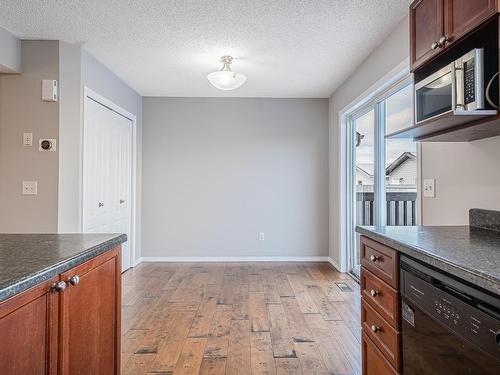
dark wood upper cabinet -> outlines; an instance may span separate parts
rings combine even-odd
[[[498,10],[498,4],[497,0],[417,0],[410,5],[410,47],[411,69],[413,71],[421,66],[426,62],[441,54],[445,50],[497,12]]]
[[[443,14],[444,6],[444,0],[417,0],[410,7],[410,31],[411,35],[410,56],[412,69],[416,68],[440,52],[439,43],[440,38],[444,35],[444,18]]]
[[[445,25],[446,35],[450,41],[452,43],[457,40],[471,30],[478,26],[484,21],[497,12],[497,0],[445,0]]]
[[[57,329],[58,293],[52,290],[52,285],[58,281],[57,276],[0,303],[0,330],[1,334],[0,341],[0,374],[5,375],[31,374],[38,375],[57,375],[57,353],[58,333]]]

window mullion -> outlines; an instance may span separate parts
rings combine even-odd
[[[385,120],[386,110],[385,101],[381,101],[375,105],[375,142],[374,149],[375,155],[374,159],[375,167],[374,165],[375,175],[374,183],[375,209],[375,225],[386,225],[386,203],[385,180]]]

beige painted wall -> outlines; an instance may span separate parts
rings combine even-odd
[[[465,143],[422,143],[422,169],[423,178],[436,178],[436,198],[423,198],[423,225],[468,225],[468,209],[475,207],[496,210],[500,210],[500,137]]]
[[[59,79],[58,41],[22,41],[22,75],[0,75],[0,232],[57,232],[58,170],[58,152],[38,152],[38,138],[58,138],[59,114],[59,102],[42,102],[41,97],[42,79]],[[38,180],[38,196],[22,196],[22,180]],[[22,132],[33,132],[34,143],[33,147],[23,147],[22,142]]]
[[[328,99],[151,98],[143,99],[143,190],[142,257],[300,257],[328,255]],[[265,232],[265,241],[258,241],[258,232]]]

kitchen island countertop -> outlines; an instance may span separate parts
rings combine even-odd
[[[65,271],[113,248],[128,240],[125,234],[0,234],[0,302]]]

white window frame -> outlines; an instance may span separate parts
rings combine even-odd
[[[356,220],[350,207],[354,199],[352,188],[353,179],[355,175],[353,170],[354,150],[352,146],[352,118],[375,109],[375,168],[374,194],[377,201],[384,201],[385,187],[384,169],[385,147],[385,134],[377,129],[382,123],[381,119],[385,116],[385,105],[384,100],[412,82],[413,78],[409,71],[408,59],[406,59],[339,112],[340,135],[338,141],[338,148],[340,152],[339,162],[340,178],[340,186],[337,198],[340,209],[338,213],[339,237],[337,241],[340,250],[339,259],[339,267],[341,272],[348,272],[351,268],[349,261],[349,251],[355,239],[351,234],[351,230]],[[421,223],[421,164],[421,145],[417,141],[417,226]],[[386,205],[375,206],[374,223],[384,225],[383,219],[385,215]]]

